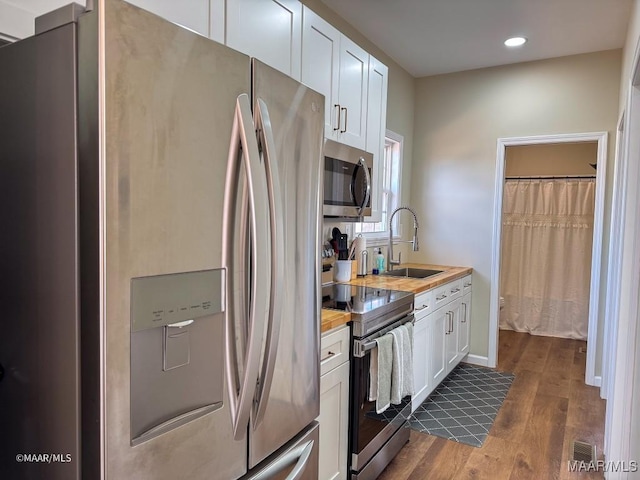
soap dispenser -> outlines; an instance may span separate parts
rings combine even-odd
[[[381,251],[381,248],[378,248],[378,252],[375,259],[376,263],[376,267],[379,273],[383,273],[385,266],[385,261],[384,256]]]

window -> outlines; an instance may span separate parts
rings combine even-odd
[[[356,235],[361,233],[368,238],[384,238],[388,237],[388,222],[389,216],[400,204],[400,198],[402,151],[403,136],[387,130],[383,155],[383,161],[379,171],[382,176],[380,204],[381,217],[379,222],[368,222],[356,223],[354,226],[354,231]],[[396,237],[400,236],[398,225],[398,216],[394,220],[393,230]]]

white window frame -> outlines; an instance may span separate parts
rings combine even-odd
[[[382,218],[380,222],[363,222],[354,224],[353,229],[353,236],[355,237],[361,233],[367,240],[367,245],[382,245],[387,243],[389,235],[388,224],[388,216],[389,212],[384,211],[385,205],[384,196],[388,193],[390,180],[388,177],[388,161],[397,161],[397,179],[398,185],[395,193],[397,198],[395,207],[402,206],[402,179],[403,149],[404,137],[390,130],[386,130],[385,135],[385,148],[383,153],[384,157],[380,165],[380,171],[376,173],[382,176],[379,184],[380,188],[378,202]],[[385,229],[372,232],[360,232],[360,226],[366,223],[382,223]],[[397,216],[394,220],[393,230],[394,234],[393,239],[396,240],[400,239],[402,235],[402,228]],[[387,156],[389,154],[394,156],[391,160]]]

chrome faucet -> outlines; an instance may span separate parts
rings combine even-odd
[[[393,237],[392,224],[394,216],[401,210],[408,210],[413,215],[414,221],[414,233],[412,241],[399,241],[395,243],[411,243],[413,247],[413,251],[418,251],[419,249],[417,231],[418,233],[418,222],[416,212],[411,208],[406,206],[402,206],[395,209],[391,214],[389,218],[389,228],[388,257],[387,263],[388,265],[388,270],[392,270],[394,265],[398,265],[401,264],[401,252],[399,252],[398,261],[394,260],[393,255]]]

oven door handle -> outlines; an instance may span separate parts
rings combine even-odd
[[[354,340],[353,349],[353,356],[360,358],[365,356],[366,352],[371,350],[377,346],[375,339],[380,337],[388,332],[401,325],[414,322],[414,318],[411,314],[408,321],[392,325],[382,330],[375,335],[361,340]]]

